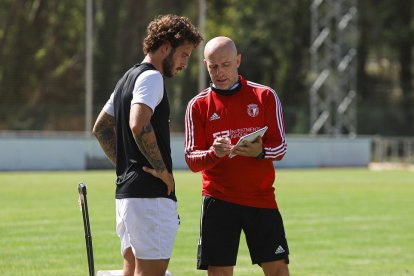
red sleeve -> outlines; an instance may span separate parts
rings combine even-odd
[[[202,114],[199,105],[197,105],[196,99],[192,99],[189,103],[187,107],[185,119],[185,137],[184,141],[185,157],[186,162],[189,167],[191,171],[196,172],[208,169],[212,167],[220,161],[220,157],[217,157],[212,147],[209,147],[206,143],[205,137],[206,137],[204,125],[201,114]]]
[[[282,107],[281,103],[275,91],[270,89],[269,100],[265,101],[268,105],[266,108],[266,121],[269,128],[265,134],[263,138],[263,147],[266,153],[265,155],[265,159],[280,160],[283,158],[285,154],[287,149],[284,120],[283,116]]]

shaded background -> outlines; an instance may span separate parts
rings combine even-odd
[[[77,0],[48,1],[44,0],[1,0],[0,5],[0,130],[40,130],[83,131],[85,127],[85,1]],[[250,80],[271,86],[277,91],[284,107],[287,132],[291,134],[304,134],[309,132],[310,42],[310,0],[281,1],[263,0],[208,0],[207,5],[205,42],[216,35],[227,35],[234,39],[242,55],[241,73]],[[364,0],[357,3],[358,12],[357,115],[357,133],[361,135],[412,136],[414,132],[413,50],[414,36],[414,0]],[[173,0],[94,0],[94,26],[93,121],[111,93],[117,81],[126,69],[143,59],[142,42],[148,22],[157,15],[171,13],[188,16],[196,26],[198,22],[198,1]],[[198,93],[198,51],[194,51],[188,69],[167,82],[172,111],[171,118],[173,132],[183,132],[185,107],[189,99]]]

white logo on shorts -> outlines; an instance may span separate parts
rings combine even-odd
[[[279,245],[275,252],[275,254],[280,254],[285,253],[285,251],[281,245]]]

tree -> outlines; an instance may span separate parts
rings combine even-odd
[[[259,0],[249,1],[223,0],[208,1],[208,12],[207,37],[222,35],[230,36],[235,41],[242,56],[242,63],[239,71],[250,80],[268,85],[276,90],[283,103],[286,123],[288,132],[307,132],[308,125],[306,117],[308,102],[306,77],[308,70],[309,24],[308,1],[301,0],[280,2]]]
[[[17,130],[84,130],[85,4],[83,0],[1,0],[0,5],[0,129]],[[308,0],[279,1],[263,0],[208,0],[205,41],[219,35],[229,36],[235,41],[243,57],[240,72],[250,80],[268,85],[276,90],[283,104],[288,133],[308,133],[308,103],[309,43],[310,29]],[[359,30],[357,79],[358,83],[358,134],[414,135],[413,45],[414,37],[413,0],[367,0],[358,2],[358,22]],[[94,116],[96,117],[125,70],[143,59],[142,44],[148,22],[160,14],[174,13],[187,16],[197,25],[197,1],[171,0],[94,0],[95,21],[94,56]],[[166,80],[171,106],[171,127],[173,131],[182,131],[186,104],[198,91],[198,51],[194,51],[189,64],[189,68],[174,78]]]
[[[12,10],[13,17],[6,19],[7,36],[2,36],[0,79],[0,93],[2,97],[2,103],[1,116],[6,119],[1,121],[10,129],[65,129],[70,124],[70,120],[60,120],[58,114],[69,112],[76,115],[76,103],[79,99],[82,85],[82,63],[82,56],[81,56],[83,27],[79,22],[83,22],[83,14],[80,5],[81,1],[74,2],[68,1],[40,1],[2,1],[3,9],[8,7]]]

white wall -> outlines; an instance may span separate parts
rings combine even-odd
[[[306,168],[337,167],[367,167],[371,159],[371,138],[357,138],[353,139],[345,138],[309,137],[294,137],[287,136],[287,142],[288,146],[286,154],[282,161],[275,163],[276,167],[295,168],[295,167]]]
[[[94,137],[86,137],[82,134],[68,134],[64,135],[55,133],[47,135],[17,134],[0,135],[0,171],[31,170],[77,170],[107,168],[113,167],[105,157]],[[354,138],[356,139],[299,136],[287,136],[288,150],[283,161],[275,162],[275,166],[281,168],[309,168],[332,167],[363,167],[369,164],[371,157],[371,138]],[[184,158],[183,134],[173,134],[171,142],[174,169],[187,169]]]
[[[85,154],[93,141],[79,137],[57,137],[53,138],[41,137],[8,137],[6,138],[0,138],[0,170],[77,170],[84,169],[86,164]]]

